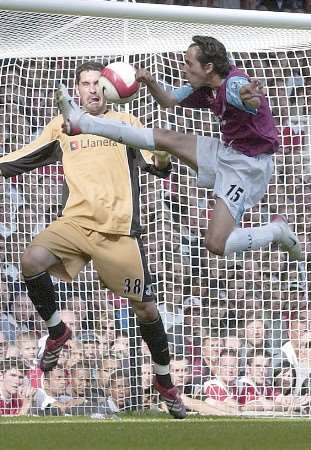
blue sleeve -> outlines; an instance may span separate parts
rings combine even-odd
[[[171,91],[172,95],[174,95],[177,101],[177,103],[180,103],[186,98],[193,93],[193,89],[190,84],[186,84],[178,88]]]
[[[240,94],[240,88],[244,85],[249,84],[249,80],[247,78],[238,76],[230,77],[227,82],[226,89],[226,99],[229,104],[241,110],[252,114],[256,114],[257,110],[248,106],[241,101]]]

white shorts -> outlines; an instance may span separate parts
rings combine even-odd
[[[266,192],[268,184],[271,178],[273,171],[273,164],[272,155],[263,154],[253,157],[249,157],[238,151],[221,143],[219,139],[201,136],[197,136],[198,187],[213,188],[213,192],[214,196],[223,199],[236,223],[239,224],[244,211],[253,207],[260,202]]]

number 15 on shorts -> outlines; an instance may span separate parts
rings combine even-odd
[[[231,201],[235,203],[238,201],[243,194],[244,193],[244,189],[239,186],[235,184],[231,184],[230,187],[230,188],[226,194],[226,195],[229,199]]]

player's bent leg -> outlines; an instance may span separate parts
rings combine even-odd
[[[209,223],[205,239],[206,246],[208,250],[215,254],[223,256],[230,256],[236,253],[264,248],[273,242],[279,243],[283,251],[288,251],[291,260],[302,260],[302,253],[298,238],[289,227],[286,218],[278,215],[273,217],[271,223],[263,226],[255,227],[241,228],[235,225],[239,218],[233,218],[234,210],[230,211],[223,199],[218,197],[216,201],[216,205],[213,212],[213,217]]]
[[[154,150],[164,150],[179,158],[188,165],[197,171],[196,146],[196,136],[192,135],[188,135],[169,130],[162,129],[142,128],[133,127],[124,122],[103,118],[95,117],[85,113],[79,107],[69,95],[67,89],[62,85],[57,92],[56,97],[56,101],[64,119],[64,130],[67,134],[72,135],[83,133],[88,133],[106,137],[115,141],[141,149]]]
[[[236,227],[228,237],[225,243],[224,255],[229,256],[237,252],[256,250],[264,248],[273,242],[279,243],[283,251],[287,251],[291,260],[296,260],[300,261],[303,257],[298,237],[294,233],[289,227],[286,218],[282,216],[275,216],[270,223],[266,225],[257,227],[241,228]]]
[[[213,253],[217,255],[223,256],[225,249],[225,245],[229,235],[231,234],[235,226],[235,222],[226,204],[221,198],[217,198],[212,217],[208,224],[208,228],[205,237],[205,243],[208,250]]]
[[[155,147],[158,150],[162,150],[166,151],[172,155],[175,156],[187,165],[193,169],[197,171],[198,166],[197,161],[197,153],[196,149],[197,145],[197,137],[194,135],[188,135],[183,133],[177,132],[171,130],[154,128],[153,132]]]
[[[64,122],[63,127],[63,131],[70,135],[74,135],[84,133],[98,135],[141,149],[153,150],[155,149],[154,145],[153,130],[149,128],[140,128],[132,127],[126,123],[120,121],[95,117],[80,109],[69,94],[64,85],[61,85],[56,94],[56,101],[59,109],[63,116]]]
[[[50,276],[47,271],[50,267],[59,262],[59,259],[47,249],[39,246],[30,246],[25,251],[21,259],[22,271],[27,288],[29,297],[34,305],[41,318],[45,321],[49,331],[49,336],[46,342],[45,348],[40,363],[41,370],[47,371],[53,369],[57,364],[58,358],[63,347],[67,340],[71,338],[72,332],[61,320],[56,303],[56,293]]]
[[[179,393],[177,389],[173,384],[171,379],[169,366],[170,358],[167,337],[161,317],[154,302],[141,302],[130,301],[135,313],[138,316],[141,335],[143,339],[147,344],[151,354],[154,365],[155,373],[154,387],[159,392],[162,399],[166,404],[170,413],[174,418],[181,419],[186,418],[186,410]]]
[[[55,264],[60,260],[47,249],[43,247],[38,246],[34,246],[30,246],[26,248],[21,258],[21,262],[22,272],[24,276],[29,277],[37,274],[37,273],[45,271]]]

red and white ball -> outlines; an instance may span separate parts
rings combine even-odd
[[[100,87],[104,90],[104,95],[109,102],[121,104],[128,103],[136,97],[139,89],[139,84],[135,78],[135,69],[130,64],[123,62],[115,62],[108,65],[102,70],[99,82]]]

